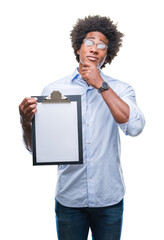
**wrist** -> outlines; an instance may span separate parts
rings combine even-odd
[[[97,83],[95,88],[98,90],[102,85],[102,84],[104,81],[102,78],[98,80],[97,79]]]
[[[21,117],[20,121],[23,129],[26,129],[31,127],[32,126],[32,122],[31,121],[29,122],[24,119]]]
[[[103,81],[101,85],[98,89],[98,92],[101,93],[104,91],[108,90],[109,88],[109,86],[107,82]]]
[[[31,128],[32,124],[33,123],[22,123],[22,128],[25,129]]]

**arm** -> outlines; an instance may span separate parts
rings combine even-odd
[[[101,94],[103,98],[110,110],[116,122],[120,124],[128,122],[129,118],[129,114],[130,110],[128,104],[121,99],[109,86],[108,90],[103,91]],[[85,62],[82,69],[82,76],[85,81],[90,85],[97,89],[99,89],[104,81],[100,75],[100,74],[96,66],[93,64],[89,62]]]
[[[128,122],[130,113],[130,109],[128,104],[121,99],[109,86],[108,90],[103,91],[101,94],[103,98],[110,110],[113,116],[113,117],[118,124],[122,124]],[[101,88],[101,85],[100,86]]]
[[[144,127],[145,123],[145,121],[144,117],[142,113],[137,106],[135,98],[135,95],[134,91],[131,86],[127,85],[126,86],[124,90],[120,96],[118,96],[109,86],[109,89],[102,92],[101,95],[109,108],[114,119],[118,124],[119,126],[126,135],[135,136],[139,135],[142,131]],[[88,62],[85,62],[82,69],[82,76],[85,81],[90,85],[97,89],[99,88],[104,80],[101,77],[99,72],[96,67],[92,63]]]
[[[37,104],[37,99],[35,98],[25,98],[19,106],[19,109],[21,121],[23,132],[23,137],[25,145],[28,150],[32,152],[32,120],[37,110],[36,108]]]

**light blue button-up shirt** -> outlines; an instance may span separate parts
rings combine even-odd
[[[116,93],[119,97],[129,105],[130,109],[130,117],[128,122],[124,124],[117,124],[114,119],[107,105],[98,91],[91,86],[88,86],[76,69],[73,74],[54,82],[50,84],[43,90],[42,95],[50,95],[54,90],[58,90],[64,95],[81,95],[82,103],[82,122],[83,144],[83,159],[84,163],[80,165],[58,165],[58,177],[56,191],[56,198],[62,205],[70,207],[102,207],[112,205],[117,203],[123,199],[125,192],[125,188],[122,170],[120,160],[120,147],[119,126],[126,135],[135,136],[141,133],[145,124],[144,116],[143,115],[137,106],[134,91],[132,87],[126,83],[120,81],[107,76],[100,72],[101,76]]]

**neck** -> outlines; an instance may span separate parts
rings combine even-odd
[[[79,69],[78,70],[81,75],[82,75],[82,63],[80,61],[79,65]]]

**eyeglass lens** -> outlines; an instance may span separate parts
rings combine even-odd
[[[91,47],[95,45],[97,45],[97,49],[102,49],[103,50],[107,49],[107,46],[104,44],[100,43],[96,43],[93,41],[89,39],[85,39],[85,46]]]

